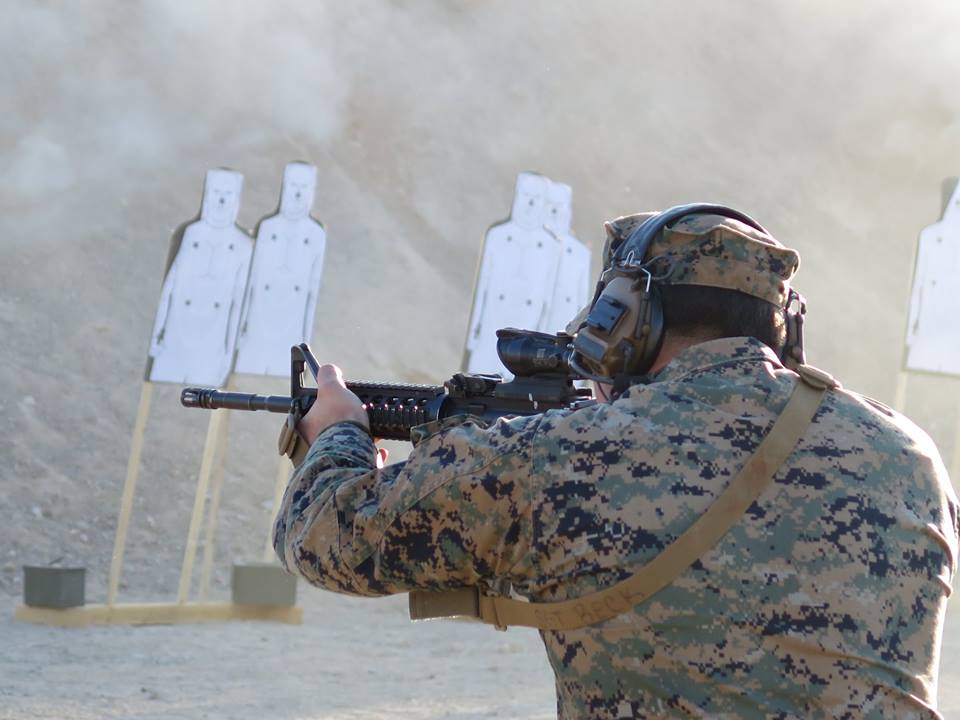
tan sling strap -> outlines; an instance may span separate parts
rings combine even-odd
[[[281,456],[288,456],[295,468],[303,463],[310,446],[300,435],[296,428],[301,419],[300,415],[291,412],[287,417],[278,439],[278,451]]]
[[[413,620],[457,616],[476,619],[501,629],[511,626],[523,626],[555,631],[570,630],[602,622],[625,612],[652,596],[685,572],[693,563],[716,545],[768,486],[777,470],[789,456],[813,419],[826,389],[839,386],[829,374],[808,366],[797,368],[800,378],[786,406],[756,450],[729,485],[691,526],[655,557],[631,576],[608,588],[572,600],[540,603],[528,602],[487,594],[475,587],[437,593],[416,590],[410,593],[410,615]]]

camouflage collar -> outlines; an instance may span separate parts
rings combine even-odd
[[[686,375],[721,365],[744,362],[767,362],[772,364],[775,369],[781,369],[783,365],[773,350],[763,343],[751,337],[735,337],[712,340],[689,347],[679,353],[663,368],[650,378],[652,382],[659,382],[678,379]]]

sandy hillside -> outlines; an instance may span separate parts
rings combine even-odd
[[[508,212],[516,172],[535,169],[574,187],[574,230],[596,248],[604,218],[696,199],[723,202],[748,211],[805,257],[798,284],[809,300],[809,359],[865,393],[891,401],[900,361],[915,237],[940,215],[940,180],[960,173],[960,99],[955,88],[960,5],[941,1],[910,11],[890,0],[859,6],[826,2],[563,3],[250,2],[54,4],[24,0],[11,3],[0,26],[0,98],[0,460],[0,592],[10,609],[21,594],[20,565],[58,562],[88,567],[88,598],[102,601],[140,383],[171,229],[197,211],[205,169],[224,164],[246,175],[240,222],[248,227],[275,208],[283,164],[304,158],[320,168],[315,212],[328,230],[327,261],[313,344],[323,358],[340,363],[350,378],[439,382],[459,367],[481,234]],[[430,659],[430,637],[454,649],[461,630],[411,631],[391,613],[390,646],[368,633],[358,641],[314,599],[302,632],[261,626],[190,629],[55,631],[2,623],[1,717],[230,717],[201,696],[240,697],[285,666],[283,643],[296,637],[298,666],[311,667],[329,643],[340,667],[369,666],[373,646],[390,673],[389,688],[348,673],[330,686],[339,704],[326,715],[302,699],[313,681],[285,686],[276,717],[387,717],[391,702],[425,703],[420,682],[431,674],[403,661],[413,649]],[[207,417],[178,407],[178,388],[163,386],[154,392],[124,578],[123,599],[161,600],[174,597]],[[233,414],[212,594],[225,597],[230,562],[261,556],[275,471],[276,418]],[[516,669],[460,675],[462,709],[443,703],[412,717],[476,717],[493,697],[500,716],[546,716],[550,710],[549,676],[532,637],[516,652],[531,659],[530,695],[500,696]],[[920,377],[910,382],[907,410],[936,440],[950,464],[959,417],[956,381]],[[121,656],[137,680],[124,686],[130,710],[108,710],[120,684],[98,694],[77,681],[96,666],[109,683]],[[252,655],[266,658],[243,687],[197,669]],[[488,654],[456,661],[496,665],[512,639],[478,634]],[[280,392],[284,383],[243,378],[240,387]],[[361,610],[330,600],[355,625],[364,625]],[[955,628],[947,639],[951,670],[960,664]],[[185,682],[184,695],[147,682],[154,672],[170,687]],[[191,659],[154,651],[183,644]]]

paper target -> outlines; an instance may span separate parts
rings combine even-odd
[[[149,352],[151,363],[148,376],[149,381],[219,386],[225,382],[231,367],[253,245],[252,238],[236,225],[243,179],[240,173],[224,169],[214,169],[207,173],[199,219],[186,226],[164,280]]]
[[[315,193],[317,173],[315,166],[297,162],[288,164],[285,169],[278,213],[262,219],[257,228],[257,240],[252,263],[246,303],[241,324],[235,372],[283,377],[290,375],[290,346],[310,341],[321,280],[326,240],[324,227],[310,215]]]
[[[480,373],[499,373],[506,377],[511,377],[496,354],[496,330],[507,327],[535,330],[544,329],[548,321],[549,303],[553,294],[561,251],[561,241],[544,228],[545,209],[550,181],[542,175],[521,172],[517,180],[511,215],[507,221],[493,226],[486,233],[466,346],[469,355],[466,371]]]
[[[588,302],[592,279],[590,270],[591,256],[589,248],[573,236],[571,228],[572,212],[572,190],[570,186],[562,183],[552,182],[549,187],[545,218],[546,228],[556,236],[560,243],[560,255],[554,288],[548,304],[547,318],[543,330],[552,333],[564,331],[567,325]]]
[[[916,268],[912,288],[907,335],[906,369],[911,370],[960,375],[960,332],[957,327],[960,316],[960,185],[956,186],[940,221],[921,230],[918,246]]]

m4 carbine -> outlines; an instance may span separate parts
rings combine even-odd
[[[458,373],[442,385],[397,384],[364,382],[346,382],[347,388],[360,398],[369,416],[371,433],[375,438],[409,440],[411,429],[418,425],[456,415],[471,415],[486,421],[494,421],[500,417],[534,415],[549,409],[576,408],[594,403],[591,389],[576,387],[573,382],[578,376],[572,373],[569,366],[571,336],[563,334],[554,335],[508,328],[497,331],[497,351],[503,364],[515,377],[507,382],[498,375]],[[268,396],[198,388],[184,388],[180,396],[183,406],[208,409],[263,410],[303,417],[316,399],[316,389],[303,386],[305,369],[309,368],[315,378],[319,365],[307,344],[291,347],[291,396]]]

